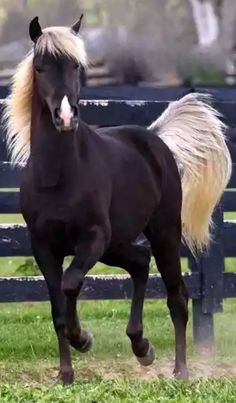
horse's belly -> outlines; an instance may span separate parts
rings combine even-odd
[[[112,210],[111,215],[112,238],[111,242],[115,244],[118,243],[128,243],[134,241],[140,233],[144,231],[155,209],[156,205],[156,201],[149,199],[145,198],[141,203],[138,202],[134,203],[134,201],[130,199],[128,200],[122,205],[121,204]]]

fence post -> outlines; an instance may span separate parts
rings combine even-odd
[[[193,305],[193,333],[194,343],[197,347],[212,348],[214,344],[214,313],[222,311],[223,293],[223,282],[224,262],[224,258],[222,240],[221,236],[223,227],[223,208],[219,205],[215,210],[213,217],[214,229],[213,239],[210,246],[209,251],[204,253],[196,261],[192,256],[189,260],[191,270],[195,272],[199,272],[201,287],[201,298],[192,301]]]

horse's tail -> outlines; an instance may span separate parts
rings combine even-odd
[[[182,205],[182,223],[183,239],[190,249],[195,254],[208,246],[211,236],[212,215],[214,208],[219,200],[231,176],[232,164],[230,154],[225,141],[225,125],[219,120],[220,115],[209,103],[210,96],[204,94],[192,93],[185,96],[180,100],[170,103],[168,107],[163,113],[149,128],[157,133],[160,138],[164,141],[172,152],[174,156],[178,166],[182,181],[183,200]]]

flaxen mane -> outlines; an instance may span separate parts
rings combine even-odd
[[[43,33],[37,42],[35,46],[25,58],[18,66],[12,80],[11,91],[7,99],[3,116],[3,121],[6,128],[6,135],[7,147],[11,157],[11,161],[17,165],[25,165],[28,159],[30,152],[30,132],[33,86],[33,61],[34,53],[39,53],[43,54],[46,52],[56,56],[63,54],[73,58],[85,67],[87,63],[87,57],[83,40],[72,32],[70,28],[62,27],[51,27],[43,30]]]

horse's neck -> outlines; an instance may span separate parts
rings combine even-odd
[[[67,176],[72,176],[79,164],[78,151],[78,139],[76,133],[59,133],[55,128],[49,111],[43,109],[39,102],[37,102],[37,109],[35,102],[33,105],[31,127],[31,161],[36,181],[39,187],[50,188],[56,186],[63,181],[67,181]]]

